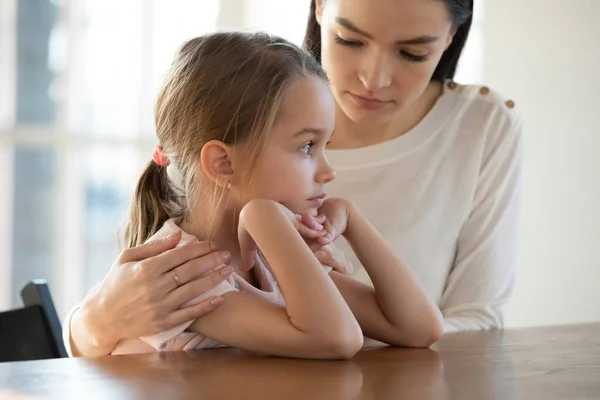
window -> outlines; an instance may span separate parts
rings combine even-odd
[[[310,0],[243,0],[245,4],[245,12],[243,24],[245,28],[256,30],[263,30],[278,35],[287,39],[297,45],[302,46],[308,18],[310,5]]]
[[[155,141],[152,108],[160,80],[181,43],[188,38],[215,30],[219,9],[219,1],[202,2],[194,0],[62,0],[1,0],[0,5],[0,150],[0,266],[0,310],[21,304],[19,291],[27,281],[36,278],[48,279],[58,310],[61,316],[104,276],[119,251],[117,235],[125,220],[132,190],[143,165],[150,160]]]

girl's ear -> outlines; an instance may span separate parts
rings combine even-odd
[[[200,154],[201,164],[205,176],[217,185],[226,190],[230,189],[233,179],[233,174],[234,172],[232,160],[233,153],[231,147],[218,140],[212,140],[205,144],[202,149]]]

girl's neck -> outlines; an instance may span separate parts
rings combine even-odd
[[[443,91],[443,85],[439,82],[431,82],[427,87],[422,95],[414,103],[404,110],[399,111],[397,115],[385,123],[377,125],[376,124],[360,123],[355,122],[348,118],[346,114],[338,106],[336,109],[336,121],[335,132],[331,139],[331,142],[328,148],[333,150],[338,149],[348,149],[359,148],[377,144],[399,137],[414,128],[430,111]]]
[[[238,218],[238,213],[228,212],[221,214],[217,212],[206,212],[206,207],[199,212],[190,213],[190,215],[181,222],[180,227],[182,230],[194,236],[201,241],[211,241],[217,244],[220,250],[228,251],[231,255],[231,257],[227,264],[233,267],[236,273],[242,277],[248,282],[252,283],[252,276],[251,272],[240,272],[238,267],[240,263],[240,248],[237,234]]]

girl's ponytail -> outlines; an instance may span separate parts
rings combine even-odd
[[[162,227],[162,226],[171,216],[165,205],[168,204],[169,192],[169,184],[166,172],[166,168],[158,165],[154,161],[150,161],[146,167],[139,180],[133,196],[131,208],[125,230],[125,242],[128,249],[142,244]]]
[[[150,163],[145,167],[136,187],[124,233],[127,249],[141,245],[162,228],[167,220],[172,219],[179,225],[195,225],[194,217],[203,219],[201,228],[208,233],[202,236],[212,236],[213,221],[219,222],[227,207],[223,189],[205,176],[200,161],[203,147],[211,141],[219,141],[228,146],[234,146],[238,143],[248,143],[257,145],[239,170],[249,175],[262,148],[266,133],[271,131],[286,102],[290,90],[300,79],[315,78],[327,82],[326,73],[311,56],[287,40],[265,33],[218,32],[191,39],[183,44],[175,57],[159,91],[154,109],[157,144]]]

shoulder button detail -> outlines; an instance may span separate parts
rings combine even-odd
[[[505,102],[506,108],[507,106],[510,110],[511,109],[515,107],[515,102],[512,100],[508,100]]]
[[[453,81],[449,81],[447,85],[449,89],[453,90],[457,88],[458,86],[458,84],[457,83]]]
[[[479,93],[483,95],[486,95],[490,93],[490,89],[486,86],[484,86],[480,88]]]

